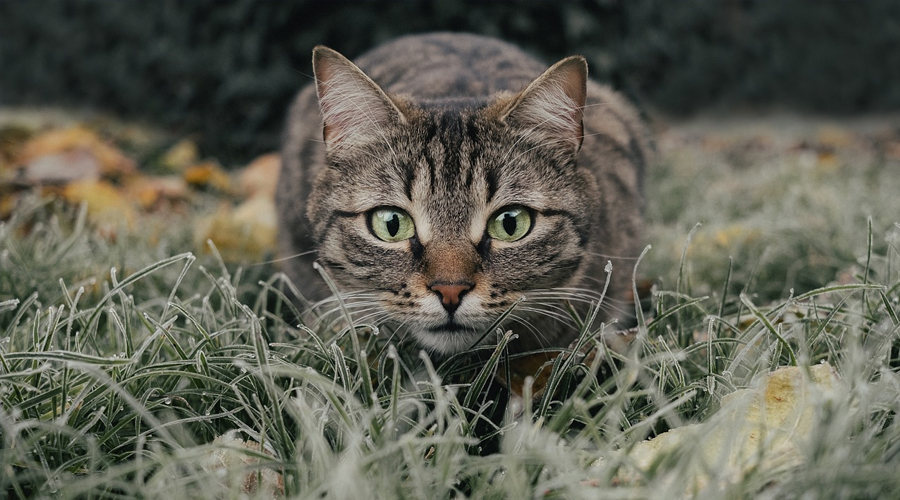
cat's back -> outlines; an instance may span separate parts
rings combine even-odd
[[[502,91],[520,91],[547,67],[515,46],[495,39],[477,35],[450,33],[434,33],[430,34],[405,36],[376,47],[355,60],[359,67],[390,94],[404,94],[420,100],[487,97]]]

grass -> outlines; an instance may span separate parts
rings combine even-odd
[[[271,497],[271,489],[245,493],[237,474],[213,467],[223,452],[246,458],[245,473],[260,480],[265,470],[282,474],[285,495],[304,498],[891,498],[900,486],[900,239],[897,164],[884,160],[807,166],[802,152],[744,158],[727,147],[712,151],[661,142],[662,157],[648,179],[648,237],[653,246],[639,266],[639,274],[658,278],[653,314],[645,317],[633,350],[590,359],[558,358],[547,386],[559,388],[552,396],[533,401],[526,384],[522,416],[512,418],[506,395],[492,375],[509,361],[502,346],[486,348],[481,366],[452,363],[436,366],[416,351],[389,346],[377,327],[344,320],[328,327],[301,323],[285,295],[292,286],[270,264],[223,262],[214,249],[193,249],[189,221],[169,221],[164,241],[149,232],[98,233],[78,208],[31,198],[0,229],[0,491],[8,498],[221,498]],[[673,428],[714,419],[722,398],[781,365],[809,366],[828,361],[839,372],[838,391],[813,401],[813,431],[799,448],[800,462],[787,467],[758,467],[740,474],[709,464],[711,481],[699,488],[688,471],[702,457],[703,434],[658,458],[653,467],[629,481],[620,480],[633,444]],[[250,450],[215,438],[233,430],[263,446]],[[583,343],[608,326],[584,318]],[[417,386],[408,380],[413,372],[425,372]]]

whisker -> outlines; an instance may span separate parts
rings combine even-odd
[[[549,306],[548,304],[547,308],[539,308],[532,306],[525,307],[523,306],[519,308],[524,312],[529,312],[537,314],[544,317],[549,317],[564,323],[573,323],[572,319],[564,309],[557,306]],[[557,310],[553,310],[551,309],[559,309]]]
[[[390,314],[386,311],[374,309],[374,312],[369,312],[366,314],[357,318],[354,318],[355,322],[362,323],[370,322],[377,325],[381,323],[381,321],[375,318],[380,318],[385,319],[390,318]]]
[[[639,259],[639,255],[632,255],[628,256],[624,255],[615,255],[602,253],[598,252],[584,251],[583,253],[593,256],[600,257],[605,259],[626,260],[636,261]]]
[[[258,266],[262,265],[273,264],[283,262],[301,257],[307,255],[313,254],[318,252],[317,249],[298,253],[274,259],[258,262],[259,263],[250,264],[250,266]]]
[[[533,307],[540,305],[546,307],[546,301],[564,301],[572,303],[593,304],[598,304],[600,310],[619,315],[627,316],[633,314],[633,301],[614,299],[610,297],[602,297],[602,302],[600,293],[578,288],[559,288],[557,289],[548,289],[529,292],[527,296],[533,300],[529,304]],[[559,305],[555,307],[559,310]]]

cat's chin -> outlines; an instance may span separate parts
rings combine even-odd
[[[414,336],[419,345],[432,352],[443,355],[448,355],[457,353],[472,348],[477,341],[482,337],[483,333],[481,330],[471,328],[452,322],[435,327],[421,329],[414,332]]]

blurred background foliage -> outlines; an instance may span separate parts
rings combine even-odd
[[[440,30],[467,31],[499,37],[519,45],[549,62],[575,52],[587,56],[594,78],[611,83],[654,112],[682,116],[701,111],[730,112],[774,108],[829,115],[900,110],[900,2],[724,1],[519,1],[330,1],[158,0],[110,1],[62,0],[9,0],[0,3],[0,106],[59,106],[96,109],[153,123],[196,138],[205,153],[232,165],[278,147],[285,111],[294,93],[311,79],[310,52],[313,46],[324,43],[353,58],[378,43],[403,34]]]

